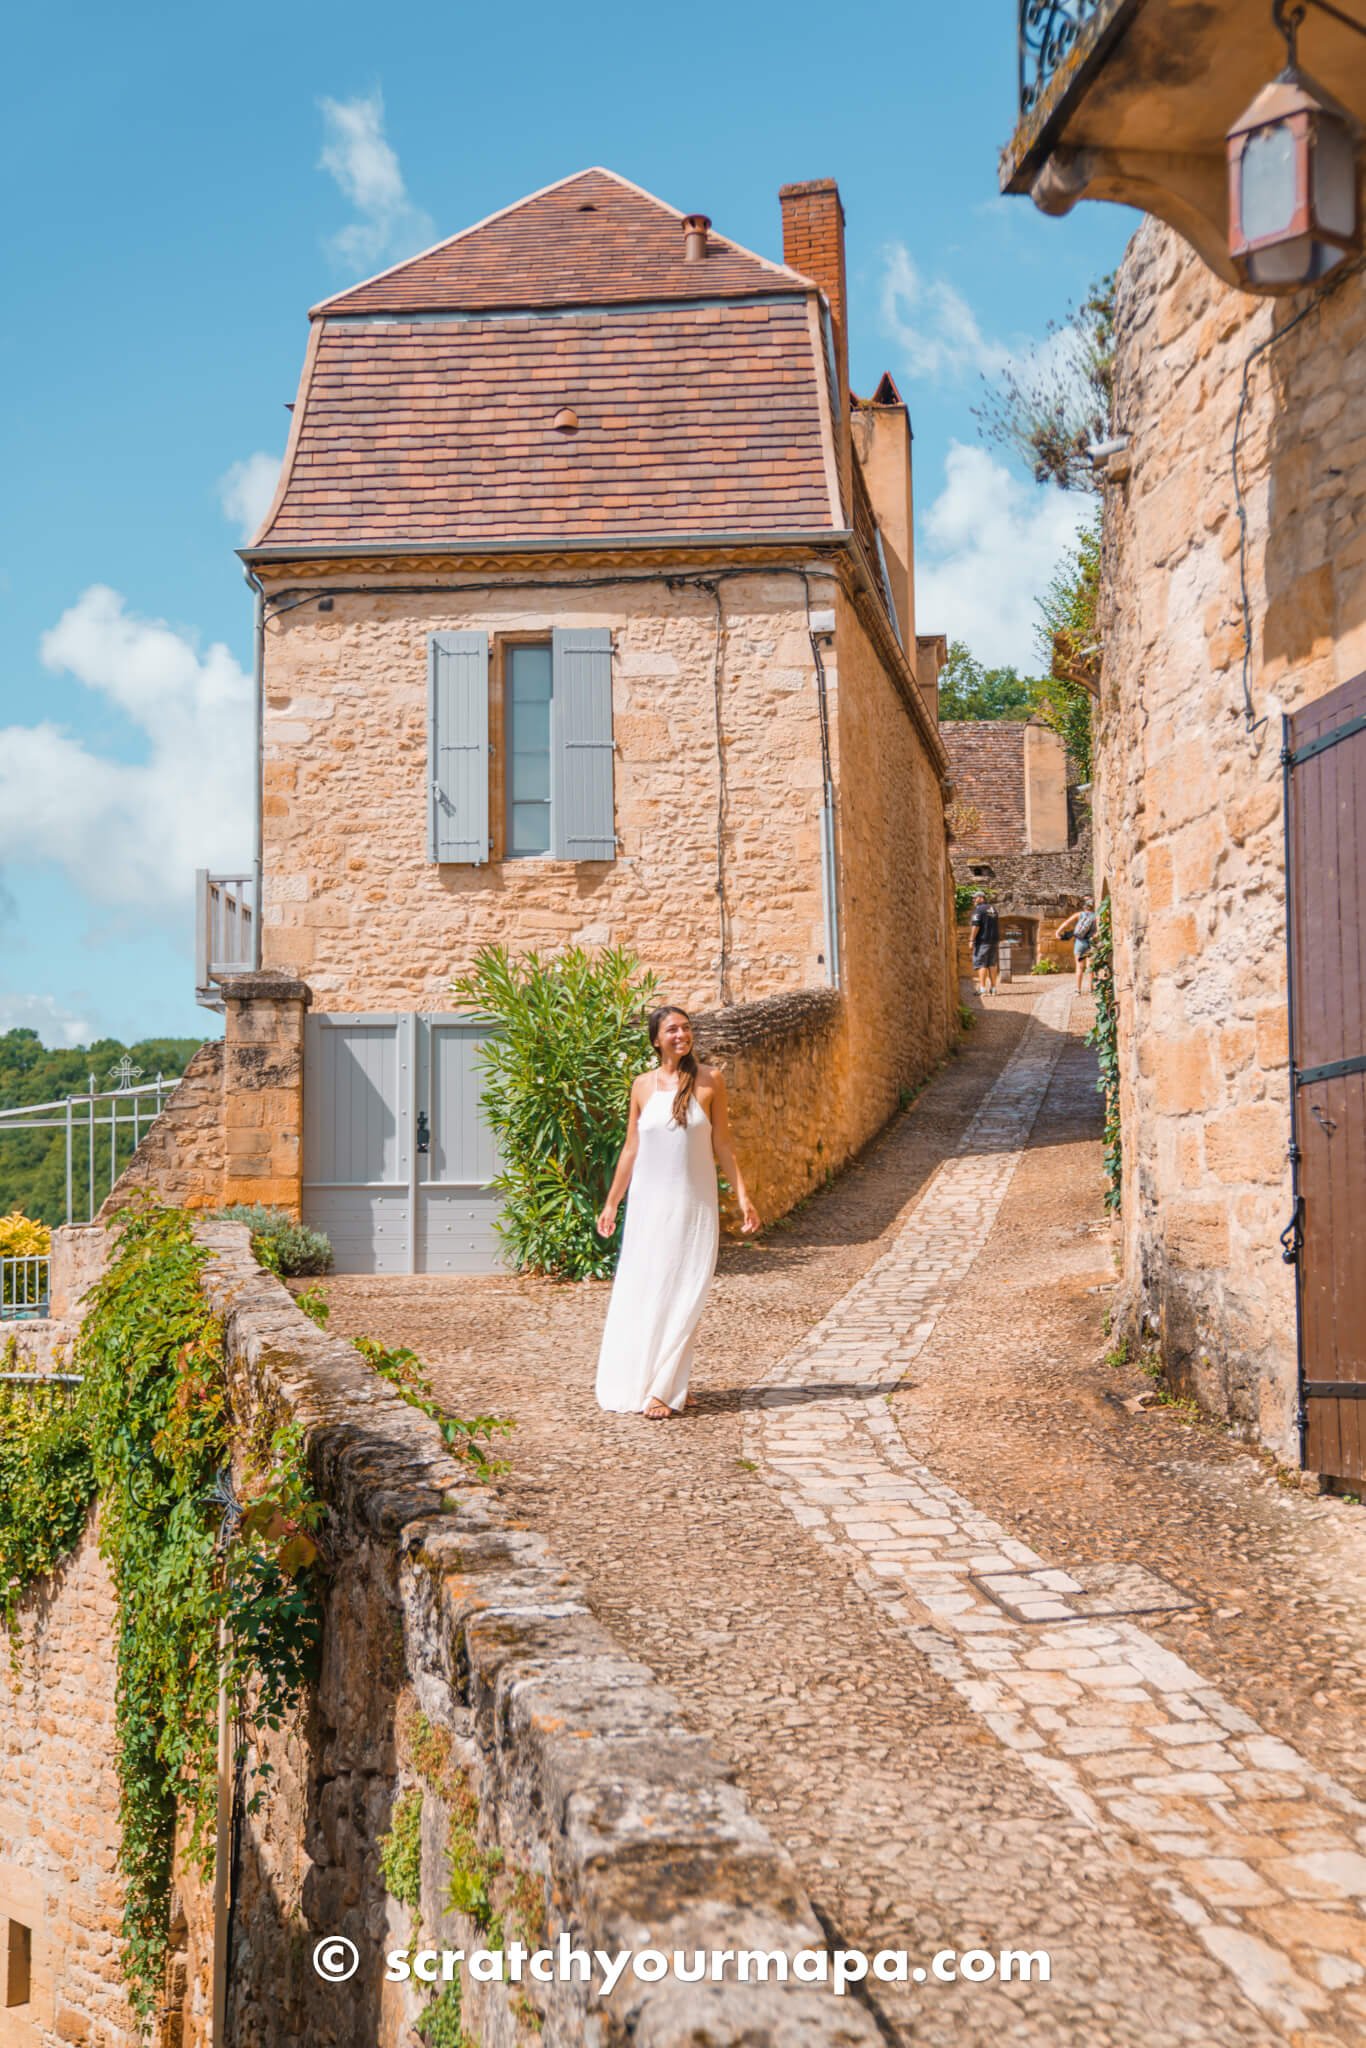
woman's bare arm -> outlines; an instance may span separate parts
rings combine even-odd
[[[724,1077],[717,1069],[710,1073],[711,1092],[708,1106],[711,1122],[713,1151],[722,1171],[734,1190],[741,1212],[743,1233],[750,1234],[760,1229],[760,1218],[748,1193],[735,1151],[729,1123],[728,1106]]]
[[[641,1087],[639,1077],[633,1084],[631,1092],[627,1135],[620,1153],[606,1201],[596,1220],[596,1227],[600,1237],[609,1237],[614,1229],[620,1203],[629,1186],[639,1146],[638,1126],[641,1104]]]

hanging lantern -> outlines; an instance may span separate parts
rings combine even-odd
[[[1228,132],[1230,251],[1251,287],[1268,292],[1294,290],[1322,278],[1359,245],[1357,155],[1358,123],[1336,100],[1297,68],[1295,34],[1303,9],[1282,4],[1274,8],[1277,23],[1286,37],[1290,61],[1278,77],[1266,86]]]

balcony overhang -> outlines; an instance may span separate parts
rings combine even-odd
[[[1248,289],[1229,256],[1226,133],[1257,93],[1285,65],[1285,47],[1272,19],[1270,0],[1019,0],[1021,119],[999,162],[1001,190],[1010,194],[1028,194],[1045,214],[1065,214],[1081,199],[1107,200],[1140,208],[1173,226],[1224,281]],[[1356,117],[1366,124],[1366,38],[1312,4],[1299,38],[1300,63]]]

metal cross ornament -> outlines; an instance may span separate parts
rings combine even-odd
[[[126,1091],[130,1089],[134,1081],[142,1076],[144,1070],[133,1063],[131,1056],[125,1052],[108,1072],[107,1078],[109,1082],[115,1083],[120,1091]]]

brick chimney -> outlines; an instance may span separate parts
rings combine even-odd
[[[843,208],[834,179],[819,179],[783,186],[779,194],[782,213],[784,263],[814,281],[824,294],[829,305],[834,346],[839,412],[836,435],[842,489],[847,517],[850,500],[849,378],[846,321],[847,299]]]

